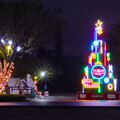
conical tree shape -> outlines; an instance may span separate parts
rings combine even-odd
[[[35,98],[36,94],[35,96],[35,92],[34,88],[31,88],[30,97],[31,98]]]
[[[110,54],[111,53],[107,52],[107,46],[106,41],[102,39],[103,35],[102,23],[99,19],[98,22],[94,25],[96,25],[94,35],[94,41],[92,43],[91,48],[91,52],[88,58],[88,66],[85,67],[84,72],[84,76],[82,80],[82,91],[85,92],[95,92],[99,93],[108,92],[115,92],[117,89],[117,80],[113,75],[113,65],[111,65],[110,60]]]

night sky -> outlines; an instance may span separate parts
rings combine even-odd
[[[86,59],[90,52],[90,46],[93,39],[93,35],[94,27],[95,22],[99,19],[103,21],[103,28],[106,35],[108,34],[112,25],[120,20],[120,0],[42,0],[42,2],[46,7],[55,8],[61,8],[63,11],[63,16],[66,21],[67,21],[67,25],[66,28],[63,33],[63,38],[64,46],[63,44],[64,50],[63,48],[64,55],[71,55],[75,56],[84,55],[85,60]]]

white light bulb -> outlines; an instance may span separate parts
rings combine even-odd
[[[22,49],[21,48],[19,45],[17,48],[17,52],[18,52]]]
[[[2,39],[1,40],[1,41],[4,45],[5,41]]]
[[[44,77],[46,73],[45,72],[41,72],[40,76],[41,74],[41,77]]]
[[[94,40],[94,45],[97,46],[98,46],[99,42],[96,40],[95,42]]]
[[[7,44],[12,45],[13,42],[11,40],[7,42],[9,43]]]

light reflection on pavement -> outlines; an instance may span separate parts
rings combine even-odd
[[[72,96],[48,96],[50,97],[38,98],[39,97],[33,98],[28,98],[27,101],[23,102],[0,102],[0,106],[110,106],[119,107],[120,105],[120,100],[76,100],[76,97]]]

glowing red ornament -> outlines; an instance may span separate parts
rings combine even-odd
[[[98,29],[97,32],[100,36],[103,32],[103,30],[102,29]]]

